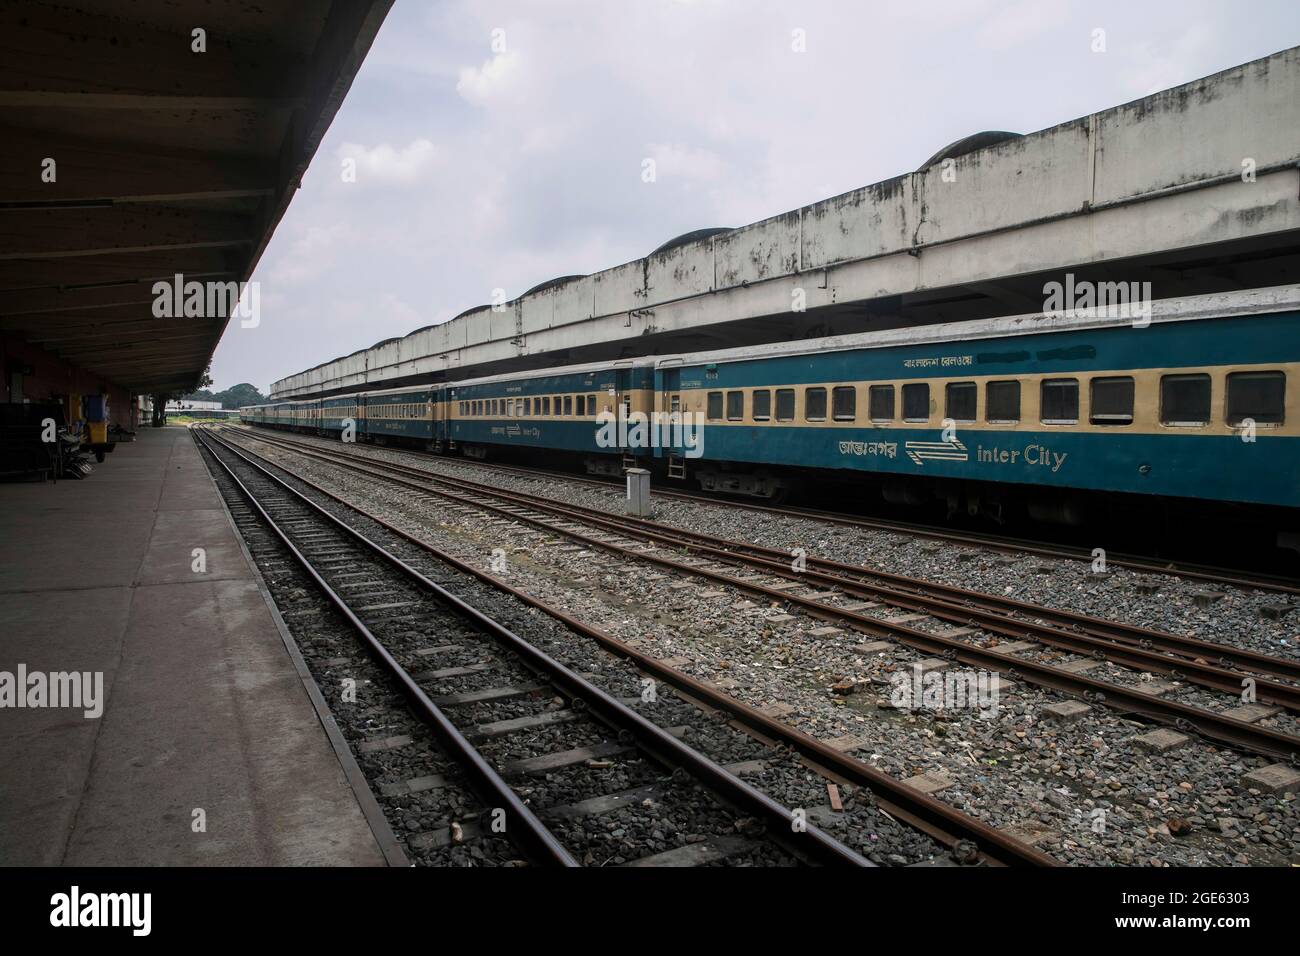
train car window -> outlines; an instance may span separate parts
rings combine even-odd
[[[752,400],[752,414],[755,421],[766,421],[770,420],[771,414],[771,394],[770,390],[754,390]]]
[[[1079,388],[1077,379],[1044,379],[1040,386],[1041,422],[1049,424],[1068,424],[1077,423],[1079,407]]]
[[[723,414],[723,393],[719,391],[717,392],[709,392],[707,396],[707,401],[706,416],[707,420],[718,421],[722,420]]]
[[[728,391],[726,394],[726,416],[729,421],[743,421],[744,417],[744,395],[743,391]]]
[[[562,414],[566,416],[571,416],[573,413],[573,396],[563,396],[563,410]]]
[[[1090,423],[1105,426],[1121,426],[1133,424],[1135,385],[1132,376],[1093,378],[1090,383]]]
[[[1277,371],[1231,373],[1227,377],[1227,420],[1230,425],[1240,425],[1244,419],[1250,419],[1258,424],[1280,424],[1284,421],[1286,380],[1284,372]]]
[[[856,406],[857,388],[852,386],[841,386],[833,388],[832,395],[832,418],[837,421],[854,421],[856,417]]]
[[[795,417],[795,391],[791,389],[777,389],[776,394],[776,421],[793,421]]]
[[[542,400],[543,406],[543,410],[542,414],[549,416],[551,413],[551,400],[550,396],[544,396]]]
[[[992,423],[1015,423],[1020,421],[1021,385],[1018,380],[1005,380],[1003,381],[991,381],[986,384],[986,421]]]
[[[594,417],[597,412],[597,400],[595,395],[587,395],[587,415]]]
[[[895,389],[893,385],[874,385],[869,387],[869,417],[874,422],[892,422],[895,414]]]
[[[827,409],[827,396],[825,388],[818,387],[805,389],[805,421],[825,421]]]
[[[910,383],[902,385],[903,420],[909,422],[928,422],[929,418],[930,392],[930,387],[928,383]]]
[[[1211,382],[1209,374],[1184,374],[1180,375],[1166,375],[1161,378],[1160,416],[1162,424],[1182,426],[1199,426],[1208,423],[1210,416],[1211,394]]]
[[[977,402],[977,385],[973,382],[956,382],[946,384],[946,416],[956,422],[976,422]]]

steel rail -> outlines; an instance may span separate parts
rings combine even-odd
[[[854,596],[876,598],[895,607],[922,612],[960,626],[974,625],[1003,637],[1024,638],[1138,669],[1169,674],[1213,690],[1237,694],[1243,689],[1242,675],[1227,668],[1300,680],[1300,662],[1007,598],[816,557],[806,557],[807,570],[793,571],[785,553],[763,546],[711,536],[642,519],[620,516],[581,506],[557,503],[525,492],[501,491],[466,479],[450,478],[408,466],[358,457],[254,435],[254,438],[369,475],[393,471],[424,481],[489,495],[567,517],[626,536],[639,536],[727,562],[742,562],[775,576],[834,587]],[[1262,678],[1255,680],[1256,698],[1300,713],[1300,687]],[[882,580],[897,587],[883,586],[846,574]]]
[[[363,639],[371,652],[381,665],[398,683],[405,695],[442,744],[469,773],[481,798],[490,805],[497,801],[507,814],[507,830],[516,844],[533,855],[534,860],[567,867],[577,867],[578,863],[443,713],[342,598],[320,575],[310,561],[294,544],[253,493],[208,443],[205,436],[198,438],[246,500],[334,607]]]
[[[1155,646],[1190,659],[1207,658],[1226,666],[1300,681],[1300,660],[1284,658],[1069,611],[1047,607],[931,581],[925,581],[892,572],[810,556],[806,563],[834,574],[864,575],[908,591],[922,589],[963,605],[977,605],[996,613],[1020,613],[1054,621],[1057,626],[1133,645],[1140,649]],[[782,561],[787,557],[782,551],[750,543],[723,539],[636,518],[615,515],[572,504],[569,508],[608,520],[696,539],[704,547],[718,547],[731,552],[746,552]],[[350,456],[369,464],[394,468],[428,480],[475,485],[470,479],[461,479],[364,456]],[[752,506],[683,492],[657,490],[653,493],[741,508]],[[279,437],[274,438],[243,428],[239,431],[257,439],[303,449],[314,447]],[[809,512],[810,516],[852,525],[857,520],[822,512]],[[556,473],[519,468],[510,470],[532,476],[566,477]],[[522,492],[508,493],[552,506],[551,500]],[[768,510],[783,514],[797,512],[752,505],[753,510]],[[604,487],[614,487],[610,482],[573,478]],[[504,494],[487,486],[479,485],[486,492]],[[448,460],[429,455],[434,460]]]
[[[728,713],[761,738],[778,741],[804,756],[813,768],[825,774],[827,768],[849,782],[871,790],[880,808],[951,847],[970,839],[992,864],[1004,865],[1060,866],[1060,862],[1027,844],[897,780],[870,765],[766,714],[714,686],[676,669],[593,626],[587,624],[503,580],[477,568],[305,477],[294,475],[296,480],[446,563],[518,599],[635,663],[638,667],[713,708]]]
[[[1300,759],[1300,738],[1198,707],[1165,700],[1113,682],[1101,681],[1058,667],[1033,662],[907,626],[853,612],[705,568],[686,565],[649,553],[635,551],[491,504],[469,500],[452,493],[407,483],[402,479],[315,452],[303,451],[298,443],[289,443],[291,452],[346,468],[455,500],[582,541],[592,546],[686,573],[693,574],[786,603],[797,604],[822,619],[841,621],[868,635],[895,640],[914,648],[972,665],[994,669],[1062,693],[1076,695],[1127,713],[1135,713],[1247,751],[1294,760]],[[422,480],[453,485],[457,480],[420,472]],[[516,493],[486,489],[478,493],[507,499]],[[558,512],[564,509],[548,502],[544,505],[526,504]],[[1231,689],[1240,690],[1239,681]]]
[[[714,793],[744,811],[754,813],[767,822],[774,839],[792,849],[798,855],[823,864],[871,867],[875,864],[788,809],[654,724],[575,672],[453,594],[310,499],[228,443],[212,435],[217,442],[369,550],[495,638],[537,672],[545,674],[555,685],[586,705],[606,724],[635,738],[644,749],[656,755],[665,765],[682,767]],[[489,772],[556,847],[568,854],[465,739],[406,674],[406,680],[472,752],[476,763]],[[400,667],[371,634],[374,646],[398,671]]]
[[[681,489],[655,488],[650,492],[653,496],[827,522],[847,526],[925,538],[1009,553],[1017,553],[1089,563],[1095,559],[1090,551],[1065,545],[1057,545],[1029,539],[956,530],[930,525],[851,515],[817,509],[764,504],[758,501],[744,501]],[[1300,596],[1300,580],[1290,577],[1244,574],[1237,570],[1116,552],[1107,552],[1107,565],[1163,576],[1177,576],[1209,583]],[[549,478],[610,488],[619,487],[616,479],[593,478],[561,471],[489,462],[463,457],[455,458],[414,449],[402,448],[395,450],[439,461],[501,471],[536,478]]]

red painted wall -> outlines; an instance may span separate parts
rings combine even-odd
[[[97,375],[72,364],[49,352],[26,343],[16,336],[0,332],[0,401],[11,402],[26,399],[34,402],[62,398],[70,394],[93,394],[106,392],[109,396],[110,420],[124,428],[134,430],[135,426],[131,418],[131,394]],[[13,394],[12,363],[33,367],[34,374],[22,378],[21,395]],[[70,411],[65,407],[65,416]]]

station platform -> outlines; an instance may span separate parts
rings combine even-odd
[[[401,862],[367,789],[350,785],[359,776],[331,723],[321,718],[269,602],[187,428],[141,429],[136,442],[121,444],[86,480],[0,485],[0,673],[102,672],[102,714],[89,718],[75,707],[20,708],[0,702],[0,865],[380,865]],[[194,548],[205,551],[206,571],[194,571]]]

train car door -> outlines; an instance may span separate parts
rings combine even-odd
[[[655,410],[660,413],[654,452],[656,457],[665,457],[667,461],[667,477],[685,479],[685,449],[683,443],[684,430],[679,426],[674,428],[674,423],[680,423],[684,410],[680,384],[680,367],[675,365],[656,367],[655,378],[656,400]]]
[[[427,415],[430,423],[429,427],[434,450],[440,452],[445,447],[449,437],[449,420],[451,416],[448,389],[444,386],[432,387],[427,395],[428,404]]]
[[[636,467],[636,455],[644,450],[631,447],[626,442],[629,432],[627,424],[619,427],[621,423],[628,422],[632,411],[633,395],[632,369],[629,363],[615,367],[615,383],[613,401],[609,403],[610,409],[616,416],[615,426],[622,458],[623,469]]]

